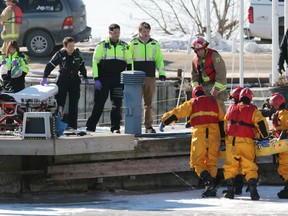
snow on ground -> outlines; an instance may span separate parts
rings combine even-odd
[[[108,216],[131,216],[170,215],[174,216],[197,215],[231,215],[235,216],[240,215],[287,215],[288,209],[287,200],[283,199],[278,199],[276,193],[284,187],[278,186],[259,186],[258,190],[261,197],[259,201],[252,201],[247,192],[240,196],[236,196],[234,200],[223,198],[221,192],[226,188],[220,188],[218,191],[219,198],[211,198],[207,199],[201,198],[201,193],[203,189],[173,192],[149,193],[144,194],[136,193],[132,194],[127,191],[119,191],[115,193],[103,192],[96,192],[84,194],[38,195],[25,195],[21,198],[3,198],[0,204],[0,215],[14,216],[18,215],[41,216],[67,215]]]
[[[151,34],[151,37],[155,39],[159,42],[161,47],[163,51],[172,52],[180,52],[187,51],[192,52],[190,47],[192,40],[196,37],[191,37],[190,35],[186,35],[180,34],[170,36],[156,35]],[[211,39],[209,47],[223,52],[234,52],[238,53],[239,51],[240,42],[238,41],[224,40],[218,33],[214,33],[211,35]],[[249,53],[272,53],[272,44],[258,44],[256,39],[251,40],[244,40],[244,52]],[[95,47],[98,42],[107,38],[107,36],[105,37],[92,38],[90,41],[83,43],[76,44],[80,47]],[[125,41],[128,42],[132,39],[132,34],[131,37],[120,38]]]

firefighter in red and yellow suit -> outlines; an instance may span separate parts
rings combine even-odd
[[[202,197],[215,197],[216,195],[215,180],[217,172],[218,156],[221,139],[225,137],[224,130],[224,113],[221,108],[213,97],[205,95],[205,89],[201,86],[197,86],[193,88],[192,95],[192,99],[186,102],[163,115],[159,128],[161,132],[165,126],[177,121],[181,118],[190,117],[190,123],[193,128],[190,157],[190,167],[195,169],[195,171],[199,177],[203,180],[205,186],[205,190],[202,194]]]
[[[226,140],[226,158],[223,167],[225,180],[228,186],[227,191],[224,195],[225,198],[234,199],[235,179],[236,176],[239,172],[239,167],[241,167],[249,186],[250,192],[250,196],[252,200],[259,200],[259,195],[257,190],[258,168],[254,161],[256,156],[255,145],[253,140],[258,130],[262,139],[261,144],[268,141],[267,139],[269,130],[267,122],[255,105],[251,104],[252,98],[253,97],[252,92],[249,88],[244,88],[239,95],[240,100],[238,104],[233,104],[229,107],[225,116]]]
[[[22,23],[22,13],[21,9],[17,6],[18,0],[5,0],[6,6],[6,7],[2,12],[0,16],[0,21],[3,26],[3,29],[1,33],[1,37],[3,40],[2,49],[1,47],[2,53],[2,54],[6,53],[6,51],[9,41],[13,40],[17,41],[19,37],[19,33],[20,27]]]
[[[274,134],[273,132],[275,138],[285,139],[287,138],[288,120],[288,110],[285,106],[285,100],[284,96],[278,93],[274,93],[271,98],[269,102],[274,109],[277,110],[274,116],[272,121],[274,132]],[[279,198],[288,198],[288,151],[280,153],[279,152],[278,160],[279,164],[278,171],[279,175],[284,179],[284,189],[282,190],[278,193],[277,194]]]
[[[192,87],[198,85],[202,85],[205,89],[208,94],[216,98],[216,99],[220,104],[223,111],[225,112],[226,108],[224,104],[228,97],[227,88],[226,73],[226,68],[225,63],[220,54],[216,50],[206,47],[210,44],[202,37],[198,37],[193,40],[191,48],[195,51],[196,56],[195,54],[192,64],[191,81]]]

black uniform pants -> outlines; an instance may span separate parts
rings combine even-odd
[[[107,99],[110,91],[110,99],[112,103],[112,109],[110,114],[111,124],[111,129],[112,127],[114,131],[120,129],[121,114],[121,110],[123,97],[123,86],[120,82],[119,78],[111,77],[102,77],[100,80],[102,86],[101,90],[95,90],[94,95],[94,104],[91,116],[89,117],[87,122],[86,125],[88,130],[95,131],[97,123],[98,123],[101,116]]]
[[[69,98],[69,105],[67,122],[68,126],[77,129],[78,108],[78,104],[80,96],[80,85],[81,81],[79,77],[79,76],[68,77],[66,76],[59,76],[57,83],[56,83],[58,87],[58,92],[56,96],[56,98],[58,106],[62,106],[64,108],[65,103],[68,92]]]

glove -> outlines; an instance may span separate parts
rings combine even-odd
[[[281,65],[282,66],[278,65],[278,71],[280,75],[282,75],[282,71],[285,71],[284,67],[285,66]]]
[[[88,85],[89,84],[89,80],[86,78],[82,78],[83,82],[84,80],[85,85]]]
[[[101,82],[99,80],[95,80],[95,85],[94,83],[95,90],[101,90],[102,86]]]
[[[263,139],[260,143],[262,147],[269,147],[269,142],[268,144],[269,140],[267,139]]]
[[[165,81],[166,80],[166,76],[164,75],[160,75],[159,78],[160,81]]]
[[[5,65],[6,64],[6,60],[4,58],[1,63],[1,65]]]
[[[48,83],[47,78],[42,78],[42,81],[41,79],[40,83],[43,87],[44,85],[48,85]]]
[[[226,151],[226,145],[225,140],[221,140],[220,147],[220,151]]]
[[[164,128],[165,126],[162,122],[159,124],[159,128],[160,132],[164,132]]]
[[[12,61],[12,65],[15,66],[19,65],[18,64],[16,59],[13,59]]]

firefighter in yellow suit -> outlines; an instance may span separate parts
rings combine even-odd
[[[193,88],[192,93],[192,99],[186,102],[163,115],[161,122],[159,126],[159,130],[162,131],[165,126],[177,121],[181,118],[190,117],[190,123],[193,128],[190,157],[190,167],[195,169],[195,171],[199,177],[203,180],[205,187],[202,197],[215,197],[216,195],[215,179],[217,174],[217,168],[219,148],[220,148],[221,136],[224,140],[225,135],[224,132],[224,113],[214,97],[206,96],[204,87],[198,85]]]
[[[269,101],[270,105],[276,110],[277,110],[272,120],[273,127],[274,133],[273,133],[275,138],[285,139],[287,138],[288,122],[288,110],[285,106],[285,99],[283,95],[278,93],[274,93],[276,94],[273,94]],[[284,179],[284,189],[283,189],[278,193],[277,194],[280,199],[284,199],[283,198],[287,199],[288,197],[288,151],[280,153],[279,152],[278,161],[279,162],[278,171],[279,175]]]
[[[262,139],[261,143],[263,146],[268,143],[268,134],[269,130],[267,122],[255,105],[251,104],[253,96],[252,91],[248,88],[244,88],[239,95],[240,100],[238,104],[232,104],[228,109],[225,116],[226,139],[226,158],[223,166],[224,170],[224,175],[227,186],[227,192],[223,194],[225,198],[234,199],[235,179],[239,172],[239,168],[241,167],[249,186],[250,192],[250,196],[252,200],[259,200],[260,198],[257,190],[258,172],[258,167],[255,162],[255,158],[256,154],[255,149],[255,145],[253,140],[258,130]]]
[[[3,30],[1,33],[1,37],[3,40],[2,49],[1,47],[2,53],[6,53],[6,51],[9,41],[13,40],[17,41],[19,37],[19,33],[20,27],[22,23],[22,13],[21,9],[17,6],[18,0],[5,0],[6,6],[6,7],[2,12],[0,16],[0,21],[3,26]]]

